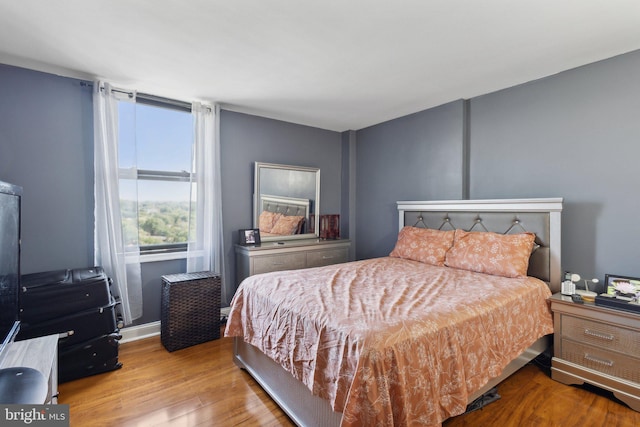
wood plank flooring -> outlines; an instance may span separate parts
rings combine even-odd
[[[236,367],[232,361],[232,339],[223,338],[170,353],[161,345],[159,336],[120,345],[120,361],[124,364],[123,369],[60,384],[59,403],[70,404],[70,426],[75,427],[148,427],[168,426],[175,427],[210,426],[293,426],[292,422],[274,403],[247,373]],[[560,426],[564,427],[603,426],[631,427],[640,425],[640,415],[606,394],[564,385],[550,379],[538,366],[528,365],[501,384],[498,388],[501,399],[479,410],[445,421],[444,427],[473,426]]]

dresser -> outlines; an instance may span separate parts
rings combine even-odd
[[[256,246],[250,246],[236,245],[236,278],[238,284],[247,277],[257,274],[276,271],[316,267],[345,262],[349,260],[349,255],[350,240],[333,240],[305,239],[303,240],[290,240],[283,242],[266,242]]]
[[[636,411],[640,411],[640,314],[602,307],[588,302],[574,303],[570,297],[555,293],[550,300],[554,318],[554,354],[551,371],[552,378],[565,384],[579,384],[588,383],[610,391],[619,399]]]

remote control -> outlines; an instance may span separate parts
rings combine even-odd
[[[580,294],[573,294],[572,296],[571,294],[572,301],[575,303],[580,303],[580,304],[584,303],[584,301]]]

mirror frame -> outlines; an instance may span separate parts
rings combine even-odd
[[[255,162],[254,179],[254,194],[253,223],[255,228],[259,227],[258,221],[260,214],[260,178],[262,169],[269,169],[315,173],[315,198],[313,206],[313,212],[309,213],[314,215],[314,233],[297,234],[282,236],[261,236],[261,242],[289,240],[319,238],[319,218],[320,196],[320,168],[287,165],[259,162]]]

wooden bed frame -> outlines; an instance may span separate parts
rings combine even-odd
[[[536,248],[531,257],[528,274],[541,279],[548,283],[552,292],[560,291],[561,273],[561,220],[562,198],[543,199],[420,201],[398,202],[399,228],[407,225],[441,229],[463,228],[468,231],[490,231],[505,234],[528,231],[536,233]],[[242,338],[234,337],[234,362],[251,375],[298,426],[339,426],[342,414],[332,410],[328,402],[312,394],[305,385],[294,379],[292,375],[254,347],[245,343]],[[475,400],[546,350],[551,344],[551,335],[540,339],[507,366],[499,377],[493,379],[470,397],[469,402]]]

